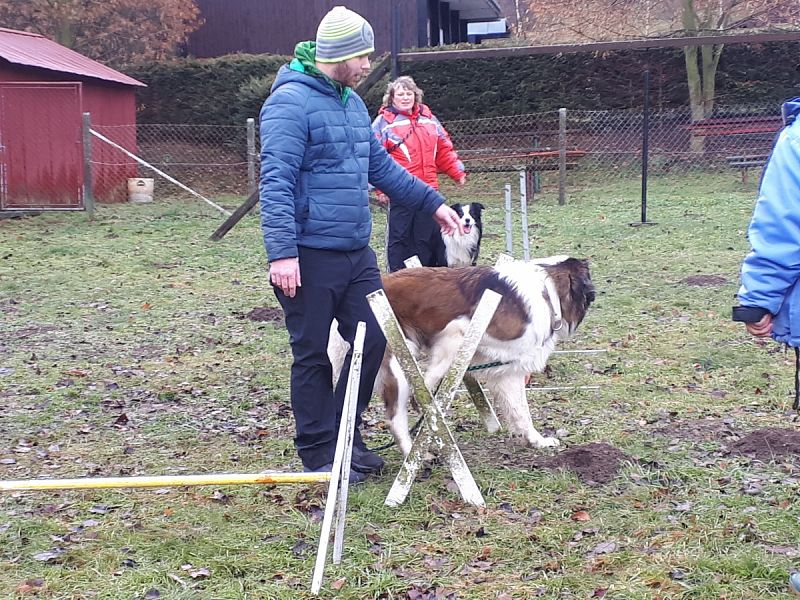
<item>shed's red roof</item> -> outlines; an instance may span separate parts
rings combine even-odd
[[[141,82],[48,39],[42,35],[10,29],[0,28],[0,57],[12,63],[95,78],[127,85],[140,86],[146,85]]]

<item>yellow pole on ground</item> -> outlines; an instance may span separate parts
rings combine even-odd
[[[94,478],[62,479],[6,480],[0,480],[0,492],[31,490],[101,489],[116,488],[150,488],[213,485],[288,484],[330,482],[331,472],[299,473],[276,473],[246,474],[218,474],[196,475],[153,476]]]

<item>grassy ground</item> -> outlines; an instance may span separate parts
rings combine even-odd
[[[434,465],[401,508],[389,509],[382,504],[400,462],[396,449],[385,450],[390,474],[352,490],[344,563],[327,569],[323,598],[661,598],[786,598],[786,577],[798,554],[797,466],[787,457],[762,463],[730,453],[730,446],[764,426],[797,433],[791,406],[792,362],[775,344],[752,340],[729,319],[754,193],[728,174],[652,181],[648,217],[658,225],[632,227],[640,218],[637,182],[599,182],[571,192],[569,204],[558,206],[550,189],[529,210],[532,255],[567,254],[590,259],[598,297],[576,339],[564,348],[606,350],[597,354],[557,354],[539,386],[600,386],[597,390],[531,391],[529,397],[537,428],[562,437],[562,452],[594,442],[609,443],[628,457],[610,483],[586,483],[573,472],[537,468],[547,453],[517,447],[502,435],[487,435],[468,406],[455,407],[456,434],[488,505],[484,511],[463,504],[444,470]],[[159,201],[150,205],[101,206],[93,223],[80,214],[50,214],[0,223],[0,479],[297,470],[288,397],[289,348],[280,321],[253,321],[247,315],[256,307],[274,308],[256,218],[248,217],[219,243],[207,239],[222,220],[199,202]],[[115,599],[296,599],[308,596],[325,490],[307,487],[246,487],[0,494],[0,598]],[[504,246],[501,199],[479,198],[489,206],[482,262],[490,265]],[[366,435],[372,446],[388,441],[378,407],[370,411]],[[376,247],[382,239],[383,214],[376,214]]]

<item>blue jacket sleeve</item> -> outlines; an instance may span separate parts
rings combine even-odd
[[[752,249],[743,261],[741,273],[741,285],[738,294],[740,305],[759,307],[777,314],[788,292],[800,276],[800,132],[799,120],[780,134],[764,172],[757,201],[748,231],[748,238]]]
[[[259,193],[260,197],[262,234],[269,261],[298,256],[296,237],[295,212],[296,208],[294,194],[305,152],[308,135],[308,120],[304,96],[289,86],[284,86],[271,95],[265,102],[260,113],[261,162]]]
[[[394,160],[375,136],[371,136],[370,145],[370,155],[368,179],[371,184],[389,196],[395,203],[432,214],[445,202],[444,197],[431,187],[418,178],[412,175]]]

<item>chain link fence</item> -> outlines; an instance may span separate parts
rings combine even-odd
[[[503,181],[516,185],[513,171],[528,170],[532,175],[534,192],[557,185],[561,173],[568,184],[590,185],[600,174],[603,180],[641,177],[645,116],[641,110],[590,111],[562,109],[561,116],[558,111],[482,119],[448,122],[446,126],[470,174],[466,194],[500,194]],[[718,108],[710,118],[693,122],[689,108],[652,111],[647,118],[648,147],[648,168],[650,175],[682,174],[731,169],[747,174],[748,170],[759,172],[771,149],[775,136],[782,126],[780,108],[772,104],[768,106],[743,106]],[[565,155],[560,166],[559,153]]]
[[[93,129],[118,145],[130,150],[147,165],[121,153],[116,154],[116,163],[135,170],[131,177],[154,178],[161,193],[165,195],[186,194],[183,190],[162,178],[154,169],[159,170],[189,187],[207,196],[246,196],[255,188],[258,169],[258,143],[254,120],[239,126],[144,124],[133,126],[93,126]],[[92,151],[93,165],[106,167],[110,166],[99,158],[101,149],[107,146],[101,141],[94,141]]]
[[[480,197],[502,197],[505,182],[516,188],[520,172],[526,173],[528,196],[573,185],[590,186],[601,176],[602,181],[641,177],[645,115],[639,110],[589,111],[564,109],[556,111],[448,122],[444,123],[468,172],[468,184],[460,189],[442,175],[442,191],[452,200]],[[654,176],[669,174],[729,170],[734,177],[749,172],[757,176],[770,151],[775,136],[781,127],[780,107],[772,105],[717,108],[713,116],[693,123],[689,109],[654,110],[648,117],[649,173]],[[142,124],[135,127],[98,127],[94,129],[127,148],[135,148],[138,157],[197,191],[211,197],[246,195],[257,186],[259,142],[254,122],[237,126],[171,125]],[[117,153],[122,163],[136,170],[139,177],[159,177],[149,168]],[[165,196],[185,193],[161,179],[157,185]]]

